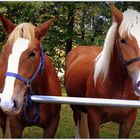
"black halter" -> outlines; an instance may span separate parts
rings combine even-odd
[[[117,40],[115,40],[115,48],[116,46],[117,53],[122,64],[127,68],[127,66],[134,63],[138,61],[140,61],[140,57],[132,58],[134,59],[125,60],[122,55],[121,52],[120,52],[118,47],[117,46]]]

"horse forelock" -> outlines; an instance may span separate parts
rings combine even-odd
[[[128,9],[128,10],[124,12],[123,16],[124,16],[123,20],[120,26],[119,31],[120,37],[125,39],[125,37],[127,34],[129,38],[132,39],[132,35],[136,40],[139,48],[140,48],[140,13],[135,10]]]
[[[140,30],[140,13],[138,11],[130,9],[126,10],[123,14],[123,20],[119,28],[119,33],[121,38],[125,38],[126,34],[127,35],[131,38],[131,35],[133,35],[133,29],[135,29],[135,32],[139,32]]]
[[[17,26],[16,27],[13,31],[9,36],[8,41],[8,43],[13,44],[18,38],[22,38],[26,39],[30,41],[35,37],[35,26],[30,23],[24,23],[20,24]]]

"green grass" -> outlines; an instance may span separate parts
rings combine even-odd
[[[75,130],[74,123],[72,116],[72,112],[69,106],[70,105],[62,105],[61,117],[58,129],[55,137],[58,138],[74,138],[75,134]],[[100,137],[103,138],[117,138],[118,136],[118,131],[119,125],[117,123],[109,122],[105,124],[103,124],[101,125],[100,130]],[[34,126],[32,127],[30,127],[26,128],[23,134],[23,137],[26,138],[41,138],[43,133],[42,129],[38,127]],[[136,121],[131,132],[130,138],[140,138],[140,109],[139,109]]]
[[[74,123],[72,115],[72,111],[69,105],[62,105],[61,113],[61,117],[58,129],[57,128],[56,136],[54,137],[59,138],[74,138],[75,134],[75,130]],[[111,122],[101,125],[100,130],[100,137],[103,138],[117,138],[118,136],[118,129],[119,125],[115,123]],[[26,127],[24,130],[23,134],[23,138],[42,138],[43,130],[40,128],[36,126],[32,126],[34,127]],[[131,133],[130,138],[140,138],[140,110],[139,108],[137,118],[134,125],[132,130]],[[65,91],[63,88],[63,96],[66,96]],[[2,134],[0,130],[0,136],[2,139]]]

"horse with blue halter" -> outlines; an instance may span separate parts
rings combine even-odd
[[[72,50],[67,56],[66,60],[65,77],[65,85],[68,96],[80,97],[99,98],[119,99],[134,100],[138,100],[140,95],[140,13],[134,10],[128,9],[123,13],[117,9],[114,5],[111,4],[111,8],[113,17],[113,23],[108,31],[105,39],[103,48],[101,47],[93,46],[89,47],[85,46],[81,46]],[[131,108],[105,107],[89,106],[81,106],[71,105],[73,112],[74,119],[76,127],[76,137],[87,137],[90,135],[91,138],[99,138],[99,129],[101,124],[111,121],[119,123],[119,138],[125,138],[129,137],[131,130],[136,118],[137,109]]]
[[[43,51],[42,41],[42,37],[46,34],[48,30],[51,26],[53,24],[54,18],[51,19],[43,23],[37,27],[30,23],[23,23],[18,25],[14,25],[11,21],[4,16],[4,15],[0,14],[0,19],[2,23],[3,27],[8,34],[8,38],[7,42],[3,45],[2,50],[0,56],[0,88],[2,93],[1,96],[0,107],[1,105],[0,124],[2,128],[4,134],[6,125],[7,124],[6,132],[10,130],[12,138],[18,138],[22,137],[22,133],[24,128],[28,126],[36,125],[42,127],[44,131],[43,136],[44,137],[50,138],[54,137],[59,123],[61,106],[53,104],[45,104],[41,103],[39,104],[32,102],[31,98],[30,98],[32,94],[40,95],[61,96],[61,89],[59,80],[57,74],[53,65],[50,59]]]

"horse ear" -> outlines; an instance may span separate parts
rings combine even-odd
[[[55,17],[53,17],[53,18],[43,23],[37,27],[42,37],[45,35],[53,23],[55,19]]]
[[[9,20],[1,13],[0,14],[0,19],[2,23],[3,27],[7,34],[8,33],[9,34],[13,31],[16,26],[17,25],[15,25]]]
[[[119,24],[121,24],[121,23],[123,19],[123,15],[120,10],[117,9],[114,5],[115,4],[110,4],[111,6],[111,8],[114,20]]]

